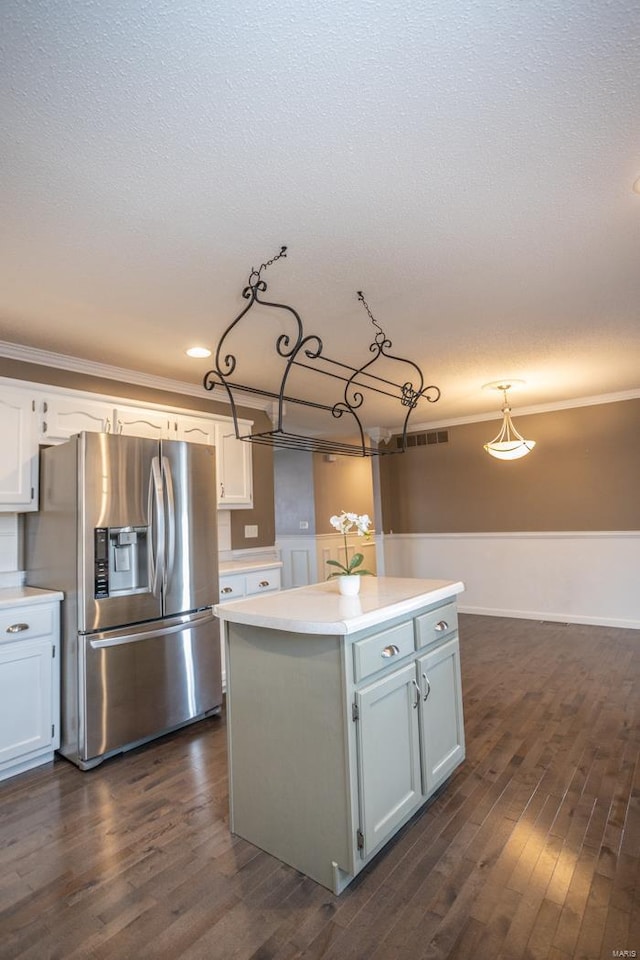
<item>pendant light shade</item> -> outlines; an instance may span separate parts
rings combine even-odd
[[[495,458],[503,460],[511,460],[518,459],[528,454],[536,446],[536,441],[523,438],[513,425],[511,418],[511,409],[508,402],[507,392],[512,384],[491,384],[503,392],[504,404],[502,408],[503,420],[500,432],[494,439],[484,445],[485,451]]]

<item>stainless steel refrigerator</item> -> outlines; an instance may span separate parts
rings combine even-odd
[[[218,579],[215,450],[212,446],[97,433],[82,433],[63,444],[41,450],[40,509],[26,520],[25,561],[27,584],[63,590],[62,627],[61,753],[86,771],[109,756],[218,710],[222,702],[219,627],[211,608],[218,600]]]

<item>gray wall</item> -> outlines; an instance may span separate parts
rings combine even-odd
[[[314,536],[316,532],[313,459],[313,453],[297,450],[273,449],[275,493],[275,522],[276,536]],[[308,529],[300,530],[300,521],[308,522]]]

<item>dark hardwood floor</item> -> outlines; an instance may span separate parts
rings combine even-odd
[[[83,773],[62,759],[0,784],[0,957],[12,960],[135,960],[357,960],[493,960],[599,958],[640,955],[640,631],[462,616],[461,635],[467,759],[450,780],[339,898],[228,832],[224,718],[206,720]]]

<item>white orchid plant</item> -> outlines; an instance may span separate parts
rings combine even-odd
[[[362,515],[343,511],[338,515],[330,517],[330,524],[344,536],[345,564],[335,560],[328,560],[326,564],[339,568],[330,574],[327,579],[343,576],[373,576],[369,570],[358,569],[364,560],[364,555],[357,551],[349,562],[348,553],[347,535],[355,529],[358,536],[368,540],[372,537],[371,520],[367,514]]]

